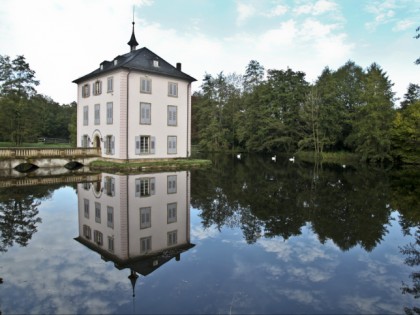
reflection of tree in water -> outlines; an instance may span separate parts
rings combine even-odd
[[[59,187],[45,186],[30,186],[28,187],[17,187],[2,189],[0,196],[0,252],[4,252],[15,243],[19,244],[21,246],[26,246],[33,235],[37,230],[37,225],[41,222],[41,218],[37,216],[39,212],[38,208],[42,200],[49,199],[51,196],[53,191]]]
[[[406,255],[405,262],[408,266],[412,267],[416,267],[420,265],[420,227],[418,227],[415,236],[415,243],[411,243],[400,248],[402,254]],[[412,282],[412,286],[407,284],[403,283],[402,292],[404,294],[409,294],[413,295],[416,300],[420,297],[420,270],[415,270],[410,276]],[[406,314],[420,314],[420,308],[416,307],[411,308],[405,307]]]
[[[369,251],[376,247],[387,232],[391,211],[389,196],[390,192],[388,176],[385,172],[365,169],[361,171],[339,168],[335,169],[324,167],[320,170],[296,163],[292,164],[286,159],[277,158],[277,163],[272,163],[269,158],[247,156],[240,159],[215,156],[212,169],[192,171],[191,204],[201,210],[203,227],[215,226],[220,229],[224,226],[241,228],[247,243],[254,243],[262,234],[266,237],[275,237],[280,236],[285,239],[300,234],[302,227],[309,223],[321,242],[330,239],[344,251],[358,245]]]

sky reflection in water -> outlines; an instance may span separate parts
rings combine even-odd
[[[293,313],[323,314],[328,313],[362,313],[367,314],[402,313],[405,307],[412,307],[416,305],[412,295],[401,293],[402,282],[410,283],[409,275],[415,270],[405,264],[399,247],[415,242],[412,235],[403,236],[398,212],[393,211],[386,226],[387,232],[378,245],[369,252],[358,244],[343,252],[330,238],[321,244],[309,221],[301,229],[301,234],[284,239],[280,236],[264,237],[264,228],[261,237],[250,243],[245,241],[242,230],[235,224],[220,225],[220,232],[214,224],[204,229],[202,211],[191,206],[190,217],[190,242],[196,246],[181,254],[180,262],[173,259],[145,277],[141,276],[137,279],[134,298],[129,278],[129,269],[118,270],[111,261],[105,262],[96,251],[91,250],[74,239],[79,236],[78,197],[74,188],[64,186],[54,191],[50,199],[43,199],[38,208],[42,221],[25,248],[15,244],[0,255],[0,275],[3,279],[0,289],[0,311],[6,314],[39,313],[72,314],[77,313]]]

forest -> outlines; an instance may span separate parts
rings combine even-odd
[[[383,69],[376,62],[364,69],[351,60],[336,70],[325,68],[313,84],[309,83],[305,78],[305,73],[291,69],[282,70],[270,69],[266,71],[258,61],[251,60],[247,66],[243,75],[220,73],[214,76],[206,73],[200,90],[194,94],[192,107],[193,137],[192,141],[205,151],[231,151],[293,154],[299,151],[310,151],[319,156],[326,152],[347,152],[356,153],[362,161],[377,163],[391,162],[420,163],[420,85],[410,84],[404,97],[398,105],[392,88],[393,84]]]
[[[41,138],[57,138],[71,140],[72,145],[76,145],[76,103],[66,104],[61,105],[54,101],[50,97],[36,93],[36,87],[40,83],[35,77],[35,71],[31,69],[24,56],[20,55],[13,60],[8,56],[4,56],[0,55],[0,142],[4,142],[11,143],[15,146],[20,146],[25,143],[32,143],[36,142]]]

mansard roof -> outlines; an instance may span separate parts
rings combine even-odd
[[[196,79],[183,72],[170,64],[144,46],[143,48],[129,52],[129,53],[115,57],[112,61],[103,61],[98,69],[73,81],[75,83],[79,83],[100,76],[109,72],[121,69],[133,70],[176,78],[190,82],[196,81]],[[156,60],[158,62],[158,66],[154,65]]]

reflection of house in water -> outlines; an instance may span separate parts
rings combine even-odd
[[[100,254],[105,261],[112,261],[118,269],[130,268],[130,279],[134,285],[137,278],[137,273],[146,276],[174,257],[178,262],[181,253],[194,246],[190,241],[190,206],[189,201],[190,185],[189,172],[178,172],[130,175],[115,175],[103,173],[101,181],[93,184],[78,184],[77,190],[78,198],[79,236],[76,240]]]

